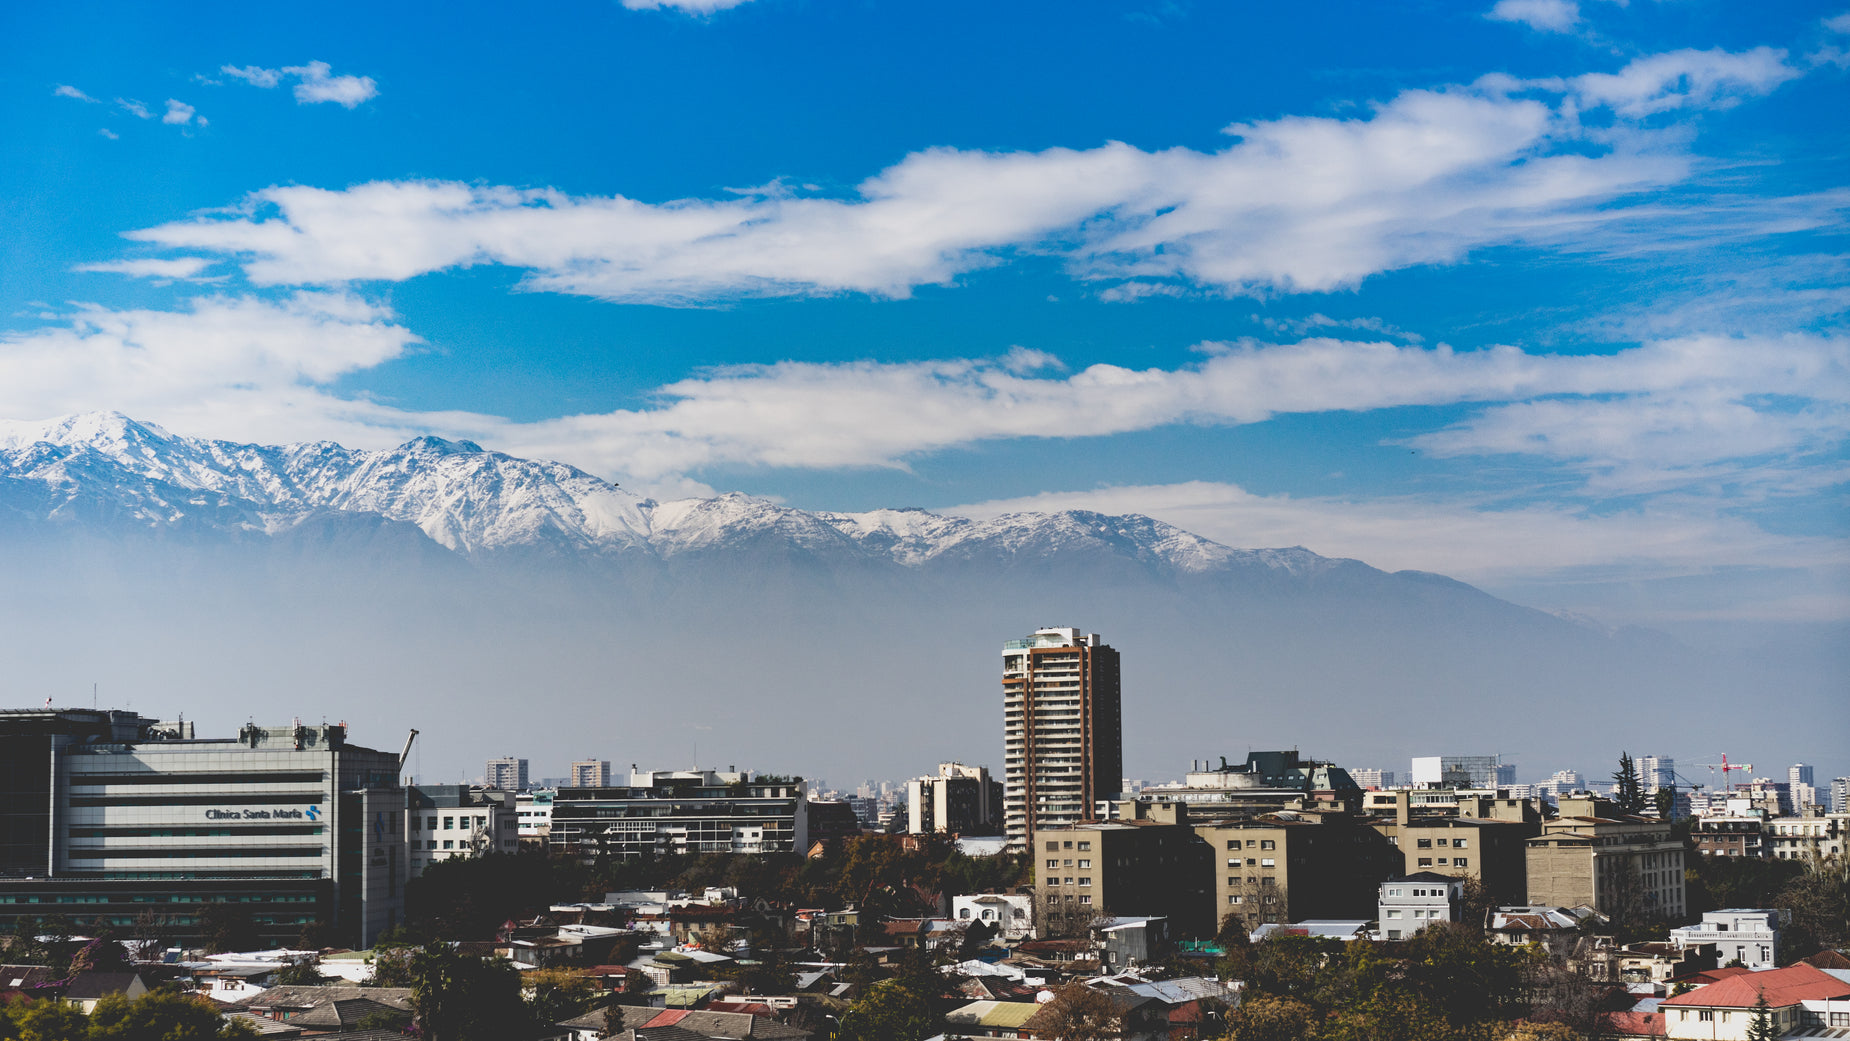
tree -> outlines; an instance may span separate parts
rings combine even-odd
[[[1763,991],[1753,1007],[1752,1017],[1746,1037],[1748,1041],[1778,1041],[1784,1033],[1777,1025]]]
[[[1784,946],[1791,957],[1802,957],[1823,948],[1840,948],[1850,943],[1850,858],[1842,854],[1826,859],[1813,854],[1807,861],[1803,873],[1779,891],[1772,905],[1791,911],[1791,921]]]
[[[1228,1030],[1224,1041],[1314,1041],[1318,1036],[1316,1027],[1319,1018],[1315,1007],[1297,999],[1256,994],[1227,1015]]]
[[[533,995],[527,1002],[535,1020],[541,1023],[556,1023],[583,1013],[595,991],[590,979],[582,973],[559,968],[543,968],[528,974],[526,981],[533,985]]]
[[[101,938],[90,941],[72,957],[69,970],[72,975],[85,971],[120,971],[125,967],[127,960],[120,944],[115,941]]]
[[[132,1001],[119,996],[106,998],[99,1002],[89,1018],[87,1041],[224,1041],[228,1039],[256,1037],[256,1031],[246,1024],[225,1020],[209,1000],[168,990],[154,990]]]
[[[322,984],[323,976],[320,970],[320,958],[316,955],[309,955],[278,970],[272,974],[270,986],[313,986]]]
[[[28,1002],[20,1002],[0,1011],[0,1015],[11,1020],[19,1041],[83,1041],[88,1035],[90,1024],[86,1016],[76,1007],[57,1000],[50,999]]]
[[[519,973],[509,962],[463,955],[445,944],[431,944],[417,951],[410,960],[412,1003],[420,1036],[428,1041],[498,1041],[522,1034],[530,1024],[522,997]]]
[[[1068,1041],[1101,1041],[1119,1036],[1120,1016],[1116,1005],[1109,996],[1080,982],[1073,982],[1061,987],[1034,1017],[1034,1030],[1037,1035]]]
[[[1614,792],[1614,800],[1626,813],[1633,814],[1641,813],[1645,809],[1646,801],[1633,759],[1629,755],[1628,751],[1622,751],[1618,769],[1611,775],[1615,785]]]
[[[853,1003],[841,1018],[836,1041],[920,1041],[939,1033],[939,1019],[926,997],[908,987],[898,979],[872,984],[861,999]]]

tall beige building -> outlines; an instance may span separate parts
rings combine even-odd
[[[570,786],[580,788],[597,788],[610,786],[610,761],[574,761],[570,767]]]
[[[1082,634],[1078,628],[1045,628],[1023,639],[1006,641],[1002,650],[1005,730],[1004,823],[1010,849],[1025,850],[1031,834],[1043,828],[1061,828],[1096,819],[1098,802],[1116,797],[1122,777],[1120,668],[1118,651],[1104,644],[1098,634]]]
[[[1542,822],[1542,834],[1527,841],[1526,870],[1530,904],[1563,907],[1590,906],[1603,913],[1631,917],[1642,915],[1679,919],[1686,913],[1683,842],[1673,834],[1671,822],[1625,814],[1612,801],[1592,797],[1560,799],[1559,817]]]

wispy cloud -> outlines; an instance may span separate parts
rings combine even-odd
[[[202,117],[196,119],[196,111],[194,107],[178,100],[169,98],[166,103],[166,110],[162,118],[162,123],[170,125],[184,125],[194,122],[202,126],[208,122]]]
[[[378,95],[378,86],[370,76],[333,75],[330,64],[323,61],[311,61],[303,65],[271,69],[253,65],[239,67],[226,64],[219,69],[221,73],[260,88],[274,88],[289,80],[295,80],[293,92],[298,104],[334,103],[350,109]]]
[[[197,277],[213,263],[209,259],[194,257],[165,259],[147,258],[77,265],[73,270],[82,272],[113,273],[136,277],[175,280],[189,280]]]
[[[373,182],[338,191],[302,186],[273,187],[248,197],[243,215],[216,214],[134,232],[138,241],[240,257],[248,277],[259,284],[308,285],[406,277],[485,262],[527,269],[524,288],[631,302],[686,305],[741,297],[849,293],[902,298],[923,284],[944,284],[1024,250],[1064,255],[1073,275],[1125,300],[1197,287],[1220,293],[1304,292],[1351,288],[1372,275],[1417,265],[1450,263],[1492,244],[1582,242],[1642,210],[1621,200],[1628,194],[1680,182],[1691,173],[1685,134],[1629,121],[1671,109],[1724,106],[1796,76],[1776,50],[1739,53],[1685,51],[1636,61],[1617,73],[1538,83],[1491,76],[1470,87],[1408,91],[1357,118],[1295,117],[1227,127],[1237,142],[1212,154],[1179,147],[1151,152],[1114,142],[1094,149],[999,153],[936,149],[916,153],[860,184],[851,198],[800,197],[787,188],[654,204],[626,198],[442,182]],[[1603,108],[1619,125],[1587,126],[1584,115]]]
[[[1572,31],[1578,23],[1580,17],[1577,4],[1571,0],[1499,0],[1485,17],[1493,20],[1520,23],[1538,31],[1564,33]]]
[[[145,120],[153,118],[153,114],[144,103],[134,99],[117,97],[115,101],[116,105],[124,111],[137,118]]]
[[[740,6],[750,0],[621,0],[623,7],[632,10],[668,9],[690,14],[708,14]]]
[[[69,98],[89,103],[100,103],[99,99],[93,97],[76,87],[68,85],[59,85],[53,90],[54,96]]]

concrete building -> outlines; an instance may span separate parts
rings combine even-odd
[[[1349,814],[1282,811],[1251,819],[1197,825],[1194,833],[1208,844],[1213,865],[1213,917],[1218,921],[1229,915],[1239,915],[1249,932],[1261,924],[1292,922],[1308,919],[1369,919],[1374,915],[1380,882],[1404,873],[1401,852],[1364,819]]]
[[[420,876],[429,864],[442,860],[473,857],[492,852],[515,853],[519,848],[519,827],[514,792],[461,785],[421,785],[407,788],[407,839],[411,877]]]
[[[1560,800],[1561,816],[1542,822],[1542,834],[1527,841],[1526,865],[1530,904],[1563,907],[1587,905],[1606,915],[1656,915],[1676,920],[1685,914],[1684,847],[1669,821],[1626,815],[1612,802],[1594,797],[1571,797]]]
[[[1776,1035],[1781,1038],[1804,1036],[1826,1037],[1850,1027],[1850,983],[1803,962],[1784,968],[1730,976],[1693,990],[1663,999],[1659,1008],[1664,1017],[1665,1035],[1672,1039],[1701,1039],[1705,1041],[1746,1041],[1754,1024],[1758,1007],[1763,999]]]
[[[525,842],[544,844],[550,835],[551,812],[556,789],[541,788],[520,792],[516,798],[516,829],[519,838]]]
[[[1004,790],[1005,832],[1012,850],[1026,849],[1032,833],[1043,827],[1063,827],[1098,817],[1098,803],[1115,798],[1122,775],[1120,663],[1118,651],[1103,643],[1098,634],[1082,634],[1078,628],[1045,628],[1023,639],[1007,641],[1002,649],[1005,751]]]
[[[1846,848],[1846,838],[1850,838],[1850,814],[1824,814],[1776,818],[1766,823],[1764,843],[1774,859],[1807,860],[1815,856],[1827,858],[1842,855]]]
[[[1661,756],[1640,756],[1633,759],[1634,770],[1642,791],[1648,794],[1659,788],[1667,788],[1676,785],[1674,758]]]
[[[197,937],[198,912],[203,904],[236,903],[269,942],[293,940],[307,922],[327,922],[348,944],[363,945],[400,920],[407,869],[403,839],[405,794],[399,783],[400,755],[349,744],[345,724],[244,726],[235,738],[196,739],[191,723],[165,723],[117,710],[51,709],[0,711],[0,924],[57,913],[127,929],[150,908],[160,908],[165,925],[184,939]]]
[[[1850,813],[1850,777],[1839,777],[1833,779],[1831,783],[1830,807],[1832,813],[1839,814]]]
[[[1382,939],[1389,940],[1406,939],[1438,921],[1459,922],[1463,903],[1463,882],[1459,879],[1429,872],[1418,873],[1389,879],[1379,885],[1376,917]]]
[[[1351,769],[1349,773],[1358,786],[1364,789],[1376,790],[1394,787],[1396,775],[1394,771],[1369,768],[1362,769]]]
[[[907,783],[907,829],[909,833],[947,832],[964,835],[1001,835],[1003,790],[1001,783],[992,779],[985,767],[971,767],[956,763],[941,763],[936,776],[916,778]]]
[[[1043,936],[1084,936],[1095,919],[1108,915],[1154,916],[1168,918],[1172,936],[1210,936],[1215,926],[1208,913],[1209,851],[1188,825],[1186,808],[1174,803],[1142,804],[1144,815],[1138,818],[1135,807],[1125,819],[1077,824],[1062,828],[1043,828],[1035,831],[1033,851],[1037,924]]]
[[[632,771],[627,786],[594,788],[563,787],[553,796],[548,847],[556,852],[623,857],[696,853],[744,853],[805,852],[808,848],[807,784],[799,777],[753,776],[750,772],[692,771]]]
[[[999,937],[1011,943],[1034,938],[1034,896],[1023,893],[990,893],[955,896],[951,898],[951,917],[960,922],[984,923],[996,929]]]
[[[1521,805],[1499,806],[1491,799],[1482,807],[1474,803],[1467,810],[1487,809],[1487,815],[1414,813],[1411,803],[1416,792],[1400,790],[1383,794],[1397,797],[1392,819],[1375,820],[1372,827],[1398,849],[1403,861],[1397,873],[1407,875],[1425,873],[1461,880],[1474,879],[1483,885],[1493,903],[1512,904],[1528,900],[1527,867],[1528,840],[1540,833],[1540,820]]]
[[[529,767],[528,759],[504,757],[487,760],[485,769],[484,782],[486,787],[512,791],[523,791],[528,787]]]
[[[611,769],[609,761],[595,760],[573,761],[570,767],[568,787],[579,788],[596,788],[609,787],[611,783]]]
[[[1754,971],[1777,968],[1779,960],[1779,911],[1764,909],[1728,909],[1703,913],[1700,923],[1671,929],[1668,941],[1680,949],[1710,942],[1716,945],[1717,956],[1724,965],[1737,961]]]
[[[1185,803],[1190,807],[1190,820],[1198,824],[1219,820],[1246,819],[1274,811],[1325,808],[1359,812],[1365,793],[1348,772],[1335,764],[1302,757],[1297,750],[1249,752],[1244,762],[1236,764],[1221,756],[1218,765],[1210,760],[1193,761],[1182,783],[1153,786],[1144,790],[1144,798]]]
[[[1700,856],[1767,858],[1772,848],[1766,841],[1766,818],[1756,807],[1751,813],[1745,806],[1735,806],[1735,811],[1698,817],[1690,824],[1690,841]]]

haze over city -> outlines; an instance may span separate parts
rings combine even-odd
[[[732,764],[856,783],[1001,758],[1000,645],[1046,625],[1098,631],[1123,655],[1126,774],[1173,779],[1194,759],[1291,746],[1355,767],[1405,769],[1409,756],[1504,753],[1529,781],[1569,768],[1602,778],[1621,752],[1850,772],[1850,539],[1843,496],[1850,389],[1845,219],[1850,14],[1841,5],[1502,0],[1450,5],[1109,3],[1016,6],[791,0],[622,0],[513,16],[499,7],[14,5],[1,15],[0,520],[9,703],[124,707],[230,734],[246,720],[340,719],[381,749],[417,726],[419,775],[470,779],[489,755],[519,754],[553,772],[586,755],[661,769]]]

